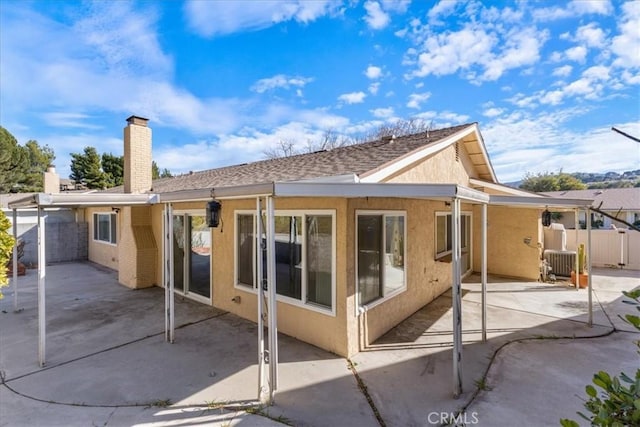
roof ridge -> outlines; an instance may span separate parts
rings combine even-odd
[[[374,169],[395,159],[399,159],[409,153],[448,138],[477,123],[476,122],[423,131],[400,136],[396,138],[381,137],[371,140],[325,150],[266,159],[261,159],[256,161],[201,170],[166,178],[157,179],[152,181],[152,192],[162,192],[171,189],[182,189],[203,188],[213,186],[241,184],[250,183],[256,180],[293,180],[345,174],[361,174]],[[122,192],[123,186],[103,190],[107,192]]]

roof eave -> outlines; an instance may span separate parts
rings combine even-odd
[[[547,208],[586,209],[591,207],[593,200],[585,199],[572,199],[543,197],[490,195],[490,205],[501,206],[526,207],[539,208]]]

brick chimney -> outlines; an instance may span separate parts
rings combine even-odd
[[[43,189],[44,193],[56,194],[60,192],[60,176],[56,172],[54,165],[49,165],[46,172],[44,172],[43,181]]]
[[[138,194],[148,192],[152,187],[152,134],[151,130],[147,125],[148,119],[132,115],[127,120],[128,125],[124,129],[124,193]]]

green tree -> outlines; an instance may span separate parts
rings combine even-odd
[[[36,140],[30,140],[25,145],[24,150],[27,160],[28,165],[23,182],[21,187],[21,191],[26,192],[40,192],[44,190],[44,184],[43,175],[56,157],[53,151],[48,145],[40,146]]]
[[[155,161],[152,161],[152,178],[153,180],[161,178],[166,178],[171,177],[173,176],[169,170],[169,169],[165,168],[161,170]]]
[[[124,177],[124,156],[116,156],[110,153],[103,153],[101,157],[101,161],[102,169],[106,175],[108,183],[108,187],[123,185]]]
[[[535,174],[527,173],[519,187],[526,190],[534,192],[567,191],[565,190],[580,190],[587,189],[587,186],[577,178],[560,170],[557,174],[547,172]]]
[[[108,187],[108,177],[101,168],[101,159],[94,147],[87,146],[84,149],[83,153],[71,153],[72,160],[71,161],[71,173],[70,177],[73,181],[84,183],[89,189],[102,189]]]
[[[20,185],[24,180],[26,171],[28,167],[28,161],[27,156],[23,148],[19,146],[17,141],[13,135],[3,127],[0,126],[0,193],[16,192],[20,190]]]
[[[4,298],[1,289],[8,284],[7,270],[6,267],[11,257],[14,244],[14,238],[10,235],[9,230],[11,228],[11,224],[2,210],[0,212],[0,299]],[[14,268],[18,268],[15,265]]]

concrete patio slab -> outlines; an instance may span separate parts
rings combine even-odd
[[[280,336],[280,385],[273,407],[246,407],[257,398],[257,325],[225,312],[182,298],[176,298],[176,344],[164,342],[164,291],[159,288],[132,291],[117,284],[115,273],[90,263],[49,265],[47,287],[48,355],[46,368],[37,367],[37,301],[35,273],[32,269],[19,281],[20,313],[13,313],[13,289],[9,287],[0,303],[0,368],[4,380],[0,392],[0,426],[169,426],[173,425],[232,426],[272,426],[284,423],[300,426],[380,426],[368,398],[386,426],[439,425],[440,415],[454,413],[472,402],[465,412],[479,425],[513,425],[513,421],[532,420],[533,425],[556,424],[559,417],[573,417],[582,404],[577,397],[597,369],[638,366],[631,340],[638,338],[636,333],[610,331],[627,327],[616,315],[629,312],[629,305],[621,303],[621,291],[640,286],[640,272],[601,270],[594,277],[594,327],[587,326],[586,290],[576,291],[566,286],[530,283],[491,278],[488,297],[488,342],[481,342],[479,285],[472,276],[463,286],[463,395],[457,400],[452,399],[451,300],[448,292],[423,308],[352,359],[355,370],[368,396],[361,390],[345,359],[286,336]],[[529,338],[588,337],[609,334],[606,338],[512,342]],[[472,401],[479,382],[493,387]],[[551,408],[535,413],[532,406]]]
[[[286,336],[280,336],[280,380],[276,406],[257,409],[259,415],[227,409],[240,405],[255,404],[258,393],[257,346],[257,325],[233,315],[183,298],[176,301],[176,343],[170,344],[164,341],[164,290],[157,288],[131,290],[118,285],[114,273],[89,263],[71,263],[48,266],[47,297],[48,355],[46,368],[37,367],[37,302],[35,272],[31,271],[19,284],[19,301],[23,311],[14,314],[12,304],[13,290],[9,289],[0,305],[2,319],[0,365],[4,379],[0,404],[0,425],[146,425],[173,425],[177,420],[208,425],[270,425],[278,421],[289,421],[297,425],[342,425],[348,420],[351,425],[371,425],[376,423],[374,415],[344,359]]]

